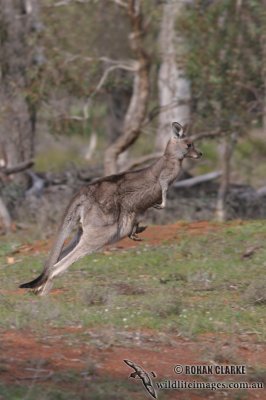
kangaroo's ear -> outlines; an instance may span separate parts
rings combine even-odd
[[[173,132],[176,137],[181,139],[182,138],[186,137],[185,136],[184,132],[184,128],[177,122],[173,122],[172,125]]]

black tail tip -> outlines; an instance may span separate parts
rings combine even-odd
[[[37,288],[42,285],[42,284],[46,282],[47,279],[44,273],[43,273],[40,275],[35,279],[29,282],[21,284],[19,287],[20,288],[26,288],[30,289]]]
[[[31,287],[30,283],[23,283],[25,284],[21,284],[20,283],[19,288],[31,288]]]

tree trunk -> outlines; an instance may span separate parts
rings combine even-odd
[[[30,88],[31,81],[28,77],[28,70],[33,66],[34,50],[34,45],[29,45],[29,35],[33,34],[37,11],[37,0],[0,0],[0,63],[0,118],[1,122],[0,127],[0,143],[6,153],[8,166],[12,166],[34,157],[34,146],[36,115],[36,109],[33,102],[30,99],[31,95]]]
[[[6,206],[1,197],[0,198],[0,218],[2,221],[4,229],[4,232],[7,233],[11,230],[11,218]]]
[[[229,137],[225,137],[222,146],[221,155],[222,171],[222,175],[218,192],[217,199],[216,209],[215,214],[216,214],[216,218],[219,222],[223,222],[227,219],[226,210],[226,199],[230,182],[231,165],[231,161],[236,142],[236,134],[233,134]]]
[[[161,63],[158,76],[158,84],[159,106],[163,110],[159,115],[158,128],[156,140],[156,151],[163,151],[170,137],[171,131],[171,124],[174,120],[184,125],[189,122],[190,114],[190,108],[189,104],[190,98],[190,84],[185,75],[183,59],[184,49],[184,39],[176,32],[175,25],[178,15],[181,15],[185,2],[170,0],[164,3],[159,42],[161,58]]]
[[[109,146],[123,134],[123,125],[125,117],[129,104],[132,94],[132,90],[129,90],[129,88],[126,88],[121,85],[119,85],[107,92],[106,98],[107,100],[108,114],[106,122],[106,129]],[[121,73],[121,80],[126,73],[123,71],[123,76]],[[117,74],[122,71],[118,71],[117,70]]]
[[[264,132],[266,135],[266,31],[262,37],[263,54],[262,63],[263,66],[262,70],[264,87],[264,91],[263,108],[263,114],[262,123]],[[264,0],[265,8],[266,6],[266,1]]]
[[[108,91],[107,95],[108,117],[107,118],[106,130],[108,139],[108,146],[110,146],[123,134],[124,122],[125,117],[129,104],[132,94],[132,88],[126,88],[122,85],[118,85],[109,92]],[[120,154],[117,160],[118,167],[119,169],[123,168],[128,160],[128,151],[124,151],[124,152]],[[121,71],[117,71],[117,74],[120,73],[122,79],[123,75],[121,74],[126,72],[119,70]]]
[[[149,75],[150,65],[149,58],[143,46],[144,30],[139,0],[130,0],[128,4],[128,12],[132,28],[132,31],[130,35],[130,43],[132,50],[136,55],[136,59],[135,63],[136,67],[134,74],[133,91],[123,124],[123,134],[105,151],[105,161],[104,166],[106,175],[118,173],[118,156],[136,141],[141,132],[141,126],[145,118],[147,109],[149,92]]]

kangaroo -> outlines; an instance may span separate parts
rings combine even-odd
[[[166,147],[164,154],[150,166],[136,171],[127,171],[119,174],[103,177],[80,189],[78,193],[73,197],[63,216],[55,241],[42,273],[33,281],[20,285],[20,287],[32,289],[35,294],[46,295],[52,287],[53,279],[64,272],[71,265],[79,259],[93,252],[98,251],[105,245],[113,243],[127,236],[134,240],[139,240],[137,234],[142,232],[147,227],[140,227],[138,219],[147,209],[153,207],[159,209],[165,208],[166,202],[166,196],[168,188],[179,175],[184,158],[201,159],[202,153],[195,149],[194,144],[185,135],[183,127],[178,122],[172,122],[173,134]],[[64,249],[64,243],[66,239],[77,225],[79,225],[76,236]]]

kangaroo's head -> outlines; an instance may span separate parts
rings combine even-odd
[[[202,153],[195,148],[193,143],[190,139],[186,137],[183,127],[177,122],[173,122],[172,125],[173,134],[167,145],[165,152],[166,156],[168,154],[176,157],[181,161],[185,158],[189,158],[198,159],[202,157]]]

